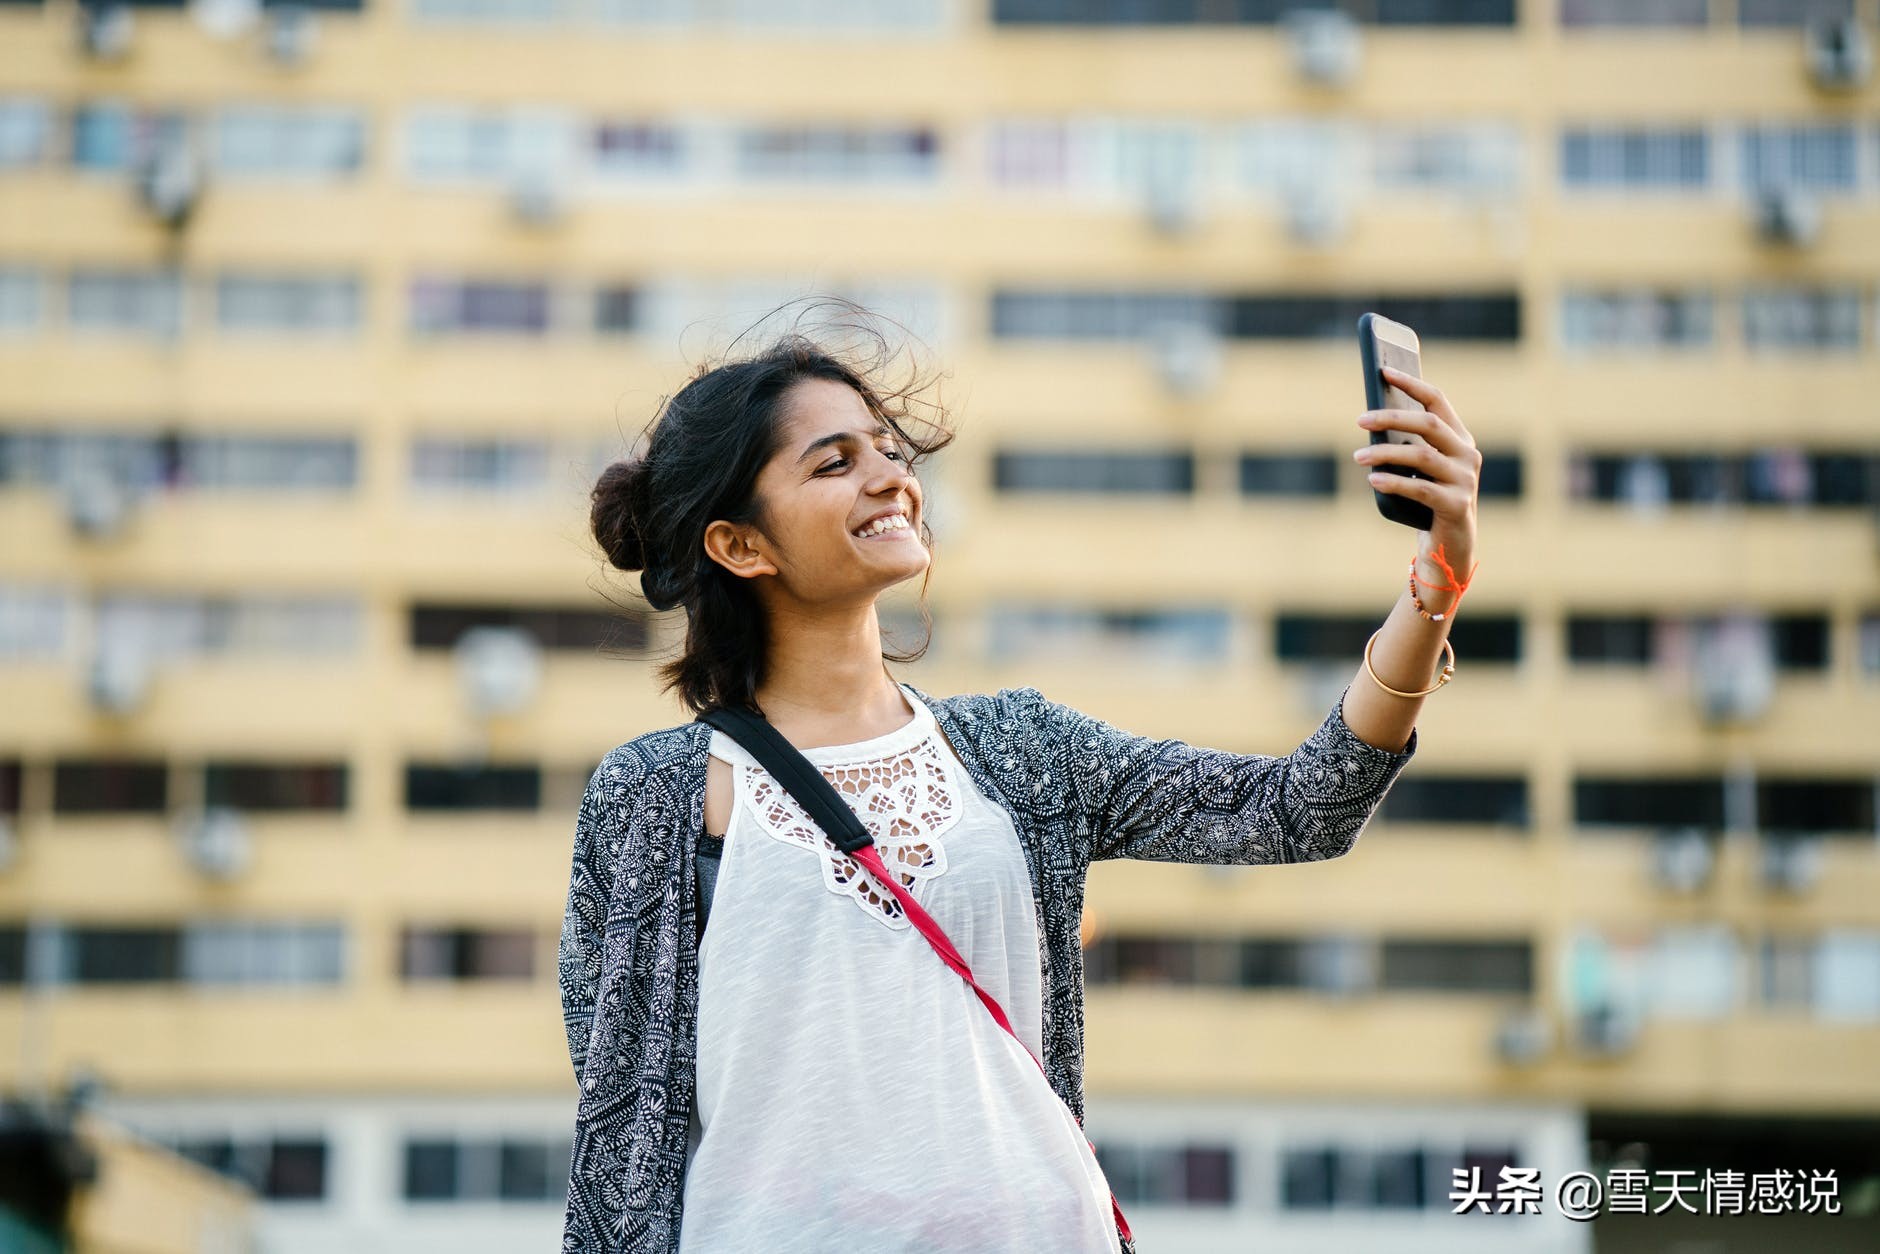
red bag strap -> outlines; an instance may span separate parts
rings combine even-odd
[[[969,967],[943,930],[883,864],[876,849],[871,844],[851,852],[881,884],[890,890],[914,924],[927,939],[943,961],[969,984],[1000,1027],[1015,1039],[1044,1073],[1043,1064],[1017,1036],[1000,1004],[974,979]],[[1112,1191],[1112,1207],[1115,1221],[1124,1239],[1133,1239],[1127,1222]],[[1096,1150],[1086,1137],[1094,1156]]]

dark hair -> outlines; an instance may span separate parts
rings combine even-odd
[[[749,583],[713,561],[703,547],[703,531],[714,520],[763,526],[754,488],[760,471],[782,445],[782,401],[795,383],[824,378],[850,386],[895,433],[910,469],[955,438],[938,403],[924,398],[935,381],[910,360],[896,385],[884,379],[903,357],[884,334],[865,324],[841,328],[873,348],[867,355],[791,330],[754,355],[701,366],[686,386],[660,402],[642,455],[614,462],[602,472],[591,493],[590,525],[595,539],[614,568],[641,572],[641,595],[656,611],[684,607],[688,628],[681,653],[657,669],[663,692],[675,689],[693,713],[726,706],[760,711],[754,696],[766,673],[768,633],[762,606]],[[918,608],[927,637],[907,654],[883,649],[884,660],[906,663],[924,656],[932,636],[926,605],[927,577],[923,577]],[[876,317],[847,302],[823,302],[870,319]],[[923,510],[920,535],[931,549],[932,539]],[[925,429],[922,438],[908,432],[909,422]]]

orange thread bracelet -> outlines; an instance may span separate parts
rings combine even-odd
[[[1441,569],[1449,583],[1440,585],[1421,580],[1417,577],[1415,567],[1416,559],[1414,555],[1409,564],[1409,589],[1413,604],[1419,614],[1428,621],[1437,622],[1443,621],[1454,612],[1471,585],[1480,565],[1479,560],[1471,569],[1469,579],[1459,580],[1444,556],[1445,545],[1440,543],[1429,556]],[[1417,583],[1441,591],[1453,591],[1457,593],[1456,600],[1444,611],[1431,614],[1424,606],[1417,594]]]

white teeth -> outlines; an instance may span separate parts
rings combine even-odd
[[[860,537],[865,538],[875,535],[887,530],[905,529],[909,525],[905,515],[889,515],[875,523],[855,533]]]

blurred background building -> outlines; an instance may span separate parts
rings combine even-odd
[[[898,673],[937,695],[1025,683],[1127,729],[1247,752],[1286,752],[1321,721],[1400,588],[1414,537],[1378,517],[1359,467],[1357,315],[1374,308],[1421,332],[1425,364],[1485,449],[1479,584],[1453,626],[1459,678],[1425,706],[1419,756],[1349,859],[1286,869],[1099,863],[1087,926],[1090,1133],[1146,1252],[1874,1249],[1880,1134],[1880,96],[1871,74],[1875,0],[338,0],[109,6],[0,0],[0,1088],[30,1098],[94,1071],[99,1116],[247,1186],[268,1252],[555,1249],[575,1100],[552,967],[580,789],[606,749],[684,717],[650,677],[682,622],[641,612],[585,534],[586,490],[702,356],[778,301],[813,291],[852,295],[916,330],[948,369],[961,438],[926,471],[937,543],[931,651]],[[1841,1213],[1625,1218],[1452,1215],[1454,1168],[1585,1168],[1837,1170]],[[920,638],[910,586],[883,603],[896,642]]]

